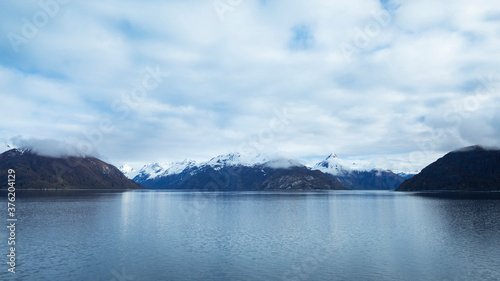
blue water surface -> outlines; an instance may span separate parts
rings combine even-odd
[[[405,193],[385,191],[253,192],[112,191],[49,191],[43,192],[25,191],[17,194],[16,274],[7,273],[8,231],[5,227],[0,233],[0,248],[5,255],[0,275],[0,280],[268,280],[500,280],[500,202],[498,193]]]

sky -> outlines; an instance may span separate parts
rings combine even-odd
[[[500,1],[363,0],[341,1],[323,0],[241,0],[101,1],[39,0],[33,1],[5,1],[0,10],[0,96],[2,107],[0,126],[0,140],[20,146],[31,146],[52,154],[76,153],[95,155],[115,165],[128,164],[135,166],[158,161],[180,161],[186,158],[202,161],[218,155],[236,151],[247,153],[283,152],[309,164],[320,160],[333,152],[346,159],[365,159],[383,167],[398,170],[420,169],[451,150],[470,145],[500,146],[500,75]]]

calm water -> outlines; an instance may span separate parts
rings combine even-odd
[[[16,280],[280,280],[500,280],[500,195],[446,196],[439,194],[422,195],[390,192],[337,191],[319,192],[247,192],[219,193],[133,191],[106,193],[75,192],[18,193],[17,264]],[[12,274],[7,273],[7,257],[3,257],[0,280],[11,280]],[[7,229],[0,231],[2,252],[7,255]]]

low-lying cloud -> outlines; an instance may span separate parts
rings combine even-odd
[[[85,151],[100,150],[113,165],[129,164],[139,168],[147,162],[173,162],[186,158],[205,161],[217,155],[240,150],[241,144],[248,144],[261,152],[265,150],[287,152],[300,159],[337,153],[346,159],[373,159],[383,156],[382,168],[421,169],[448,151],[475,144],[500,145],[499,81],[500,49],[500,5],[493,1],[476,2],[461,0],[432,1],[428,0],[354,0],[350,1],[310,0],[243,1],[222,16],[209,1],[167,1],[111,0],[107,1],[75,1],[59,6],[59,12],[31,38],[24,38],[20,45],[12,44],[7,34],[15,33],[20,36],[28,29],[23,18],[33,22],[33,15],[44,13],[37,1],[4,1],[0,14],[2,19],[0,43],[0,97],[4,119],[0,124],[0,137],[7,139],[19,135],[25,136],[19,143],[49,155],[79,154],[78,147]],[[285,127],[273,121],[284,107]],[[111,130],[101,130],[101,124],[110,124]]]
[[[82,149],[79,149],[77,145],[68,142],[50,139],[26,138],[19,136],[11,139],[11,143],[16,147],[20,149],[30,149],[35,153],[42,156],[55,157],[68,157],[73,156],[77,157],[94,156],[98,155],[89,155],[82,153]]]

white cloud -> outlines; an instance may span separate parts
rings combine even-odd
[[[69,142],[50,139],[31,138],[15,137],[10,140],[14,147],[25,149],[30,149],[34,152],[41,156],[56,157],[79,156],[100,156],[95,152],[92,154],[88,154],[82,153],[82,151],[77,143],[71,143]]]
[[[369,0],[344,1],[244,1],[220,19],[210,1],[130,1],[69,1],[29,43],[20,45],[18,55],[13,50],[6,35],[0,39],[0,97],[6,106],[0,132],[5,139],[17,136],[83,141],[89,141],[86,132],[101,132],[96,147],[108,161],[118,164],[129,162],[175,161],[187,158],[206,160],[215,155],[237,150],[241,144],[254,139],[267,130],[276,110],[288,109],[294,114],[285,130],[275,133],[271,140],[259,145],[264,149],[286,151],[297,157],[306,157],[336,152],[347,157],[367,155],[376,158],[386,154],[402,156],[390,163],[424,165],[434,156],[463,144],[483,143],[497,146],[499,118],[492,113],[499,101],[493,98],[499,91],[490,94],[491,101],[482,103],[481,110],[464,118],[458,126],[445,115],[454,102],[474,95],[480,84],[478,75],[496,74],[500,60],[500,4],[489,1],[403,1],[398,9],[393,10],[390,19],[349,62],[340,49],[343,43],[354,44],[357,34],[376,20],[373,14],[384,8],[379,1]],[[22,32],[21,16],[29,18],[41,8],[35,4],[5,3],[0,15],[5,22],[0,29],[2,33]],[[142,99],[130,102],[126,113],[113,107],[142,83],[149,66],[171,74]],[[443,130],[450,133],[436,145],[429,145],[429,135]],[[301,26],[309,38],[306,45],[294,44],[293,39],[301,40],[296,28]],[[431,148],[428,157],[409,158],[411,152],[420,151],[423,147]],[[99,129],[103,120],[111,122],[114,129],[105,132]]]

